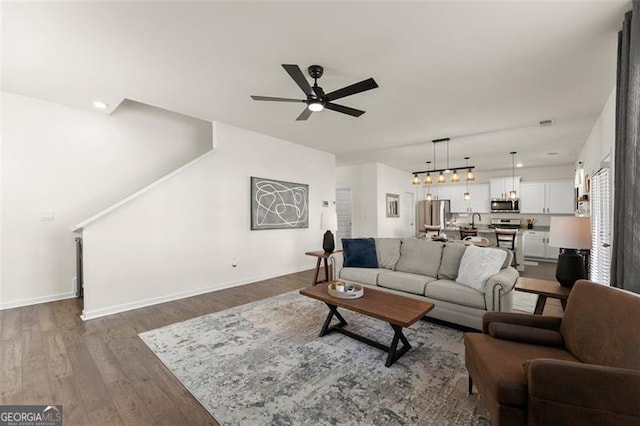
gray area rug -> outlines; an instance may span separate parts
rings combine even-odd
[[[320,338],[318,334],[329,309],[322,303],[302,296],[296,291],[278,296],[140,334],[141,338],[219,423],[230,425],[489,425],[488,414],[481,405],[477,393],[468,396],[462,332],[421,320],[404,331],[413,348],[389,368],[383,367],[386,353],[337,333]],[[393,336],[392,328],[386,323],[341,309],[349,329],[388,344]]]
[[[534,294],[517,291],[513,290],[513,305],[512,310],[530,313],[534,312],[538,296]]]

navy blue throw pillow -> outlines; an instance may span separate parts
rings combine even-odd
[[[374,238],[361,238],[347,239],[343,238],[342,242],[344,253],[344,267],[378,268],[378,263],[375,242]]]

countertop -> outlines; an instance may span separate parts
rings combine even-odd
[[[548,232],[550,228],[549,226],[535,226],[531,229],[526,228],[518,228],[519,233],[529,230],[529,231],[533,231]],[[478,233],[493,233],[495,228],[491,228],[487,225],[483,224],[478,224],[474,227],[478,229]],[[459,231],[461,227],[445,227],[444,230],[446,232],[455,231]]]

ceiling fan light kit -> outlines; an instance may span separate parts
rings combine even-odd
[[[306,99],[299,99],[283,98],[252,95],[251,98],[257,101],[265,101],[306,103],[307,107],[301,112],[295,121],[304,121],[308,119],[313,112],[319,112],[326,108],[330,110],[355,117],[359,117],[366,112],[364,111],[333,103],[333,101],[338,99],[356,94],[379,87],[373,77],[328,93],[325,93],[322,87],[318,86],[317,81],[323,74],[323,67],[319,65],[311,65],[307,70],[309,75],[315,81],[312,87],[298,65],[292,64],[282,64],[283,68],[306,95]]]

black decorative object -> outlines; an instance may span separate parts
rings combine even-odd
[[[327,230],[324,235],[323,242],[323,249],[325,253],[332,253],[335,249],[335,242],[334,237],[331,231]]]
[[[304,103],[307,105],[295,121],[300,121],[307,120],[313,112],[317,112],[321,111],[325,108],[338,112],[356,117],[360,116],[366,112],[356,109],[333,103],[332,101],[379,87],[374,79],[370,78],[334,91],[325,94],[324,90],[317,85],[317,81],[323,74],[323,67],[318,65],[311,65],[308,69],[308,73],[314,80],[313,86],[310,85],[299,66],[292,64],[282,64],[282,66],[289,75],[306,95],[306,99],[295,99],[252,95],[251,98],[257,101],[270,101],[285,102]]]
[[[556,279],[562,286],[571,288],[575,283],[578,280],[587,278],[585,266],[583,258],[575,249],[563,249],[562,253],[559,255],[558,260],[556,274]]]

